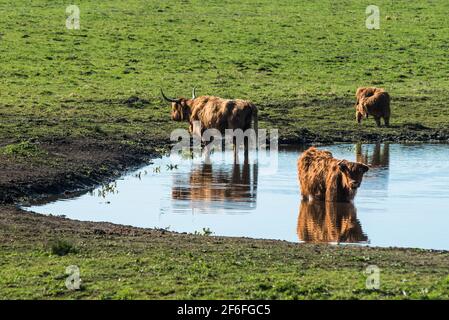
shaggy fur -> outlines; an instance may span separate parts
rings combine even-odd
[[[356,106],[357,106],[360,100],[360,99],[369,97],[373,95],[378,92],[382,92],[385,90],[381,88],[371,87],[359,87],[356,92]]]
[[[189,129],[191,134],[201,134],[193,131],[193,121],[199,121],[201,125],[202,133],[207,129],[217,129],[224,135],[226,129],[241,129],[244,131],[251,128],[252,121],[257,136],[258,126],[258,109],[252,102],[239,99],[232,100],[219,98],[214,96],[201,96],[193,99],[180,98],[177,102],[172,102],[172,110],[171,115],[173,121],[188,121],[190,124]],[[245,138],[245,155],[248,151],[248,143]],[[234,143],[234,149],[236,153],[235,141]]]
[[[299,240],[307,242],[320,243],[324,242],[351,243],[363,242],[368,240],[367,236],[363,233],[361,225],[357,218],[355,206],[351,203],[339,203],[315,201],[302,201],[298,218],[297,232]]]
[[[369,167],[361,163],[354,162],[350,162],[346,160],[338,160],[333,157],[331,152],[327,151],[322,151],[315,148],[311,147],[300,156],[297,163],[298,169],[298,174],[302,195],[304,200],[311,199],[320,201],[343,202],[348,202],[352,201],[356,194],[357,189],[360,185],[362,181],[364,173],[368,171]]]
[[[376,122],[377,126],[380,126],[382,117],[384,120],[385,126],[389,126],[390,114],[391,114],[390,105],[390,96],[384,89],[380,88],[370,87],[364,88],[358,88],[356,94],[356,119],[359,124],[363,118],[368,118],[369,114],[373,116]]]

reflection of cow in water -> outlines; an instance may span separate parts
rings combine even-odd
[[[357,161],[370,166],[371,170],[370,176],[366,178],[369,182],[370,195],[374,197],[387,197],[388,195],[389,174],[390,156],[390,147],[388,143],[382,144],[378,143],[374,145],[368,145],[356,144],[356,155]]]
[[[351,203],[342,203],[313,201],[302,201],[300,207],[297,229],[297,233],[300,240],[305,242],[320,243],[326,242],[349,243],[363,242],[368,240],[367,236],[363,233],[361,225],[356,215],[356,207]]]
[[[357,162],[360,162],[370,166],[370,167],[374,168],[378,167],[383,168],[389,168],[389,157],[390,159],[389,150],[389,144],[385,143],[381,149],[381,143],[376,143],[372,152],[370,156],[370,151],[367,146],[364,146],[360,143],[356,145],[356,156]]]
[[[257,164],[252,164],[246,163],[242,165],[237,163],[230,168],[227,166],[218,166],[215,170],[212,164],[202,164],[199,168],[193,169],[188,177],[188,181],[183,177],[177,177],[172,188],[172,198],[178,200],[209,201],[221,201],[255,203],[256,199],[258,174],[258,169]]]

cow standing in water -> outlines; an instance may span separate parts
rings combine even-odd
[[[298,174],[302,195],[304,200],[312,199],[320,201],[343,202],[350,202],[354,199],[357,189],[360,187],[364,174],[368,171],[369,167],[361,163],[354,162],[350,162],[346,160],[340,160],[333,158],[332,153],[328,151],[322,151],[312,147],[304,152],[299,158],[297,163],[298,169]]]
[[[171,102],[172,106],[171,116],[173,121],[185,121],[190,123],[189,130],[191,134],[202,135],[206,129],[216,129],[224,136],[226,128],[233,130],[240,129],[244,132],[251,128],[251,124],[253,123],[257,143],[258,119],[258,109],[252,102],[239,99],[224,99],[213,96],[203,96],[197,97],[193,88],[192,99],[182,98],[168,98],[161,89],[161,94],[165,100]],[[234,159],[237,160],[238,150],[238,142],[236,137],[233,137]],[[245,160],[248,156],[249,143],[248,139],[244,139]],[[194,132],[194,122],[198,122],[201,126],[201,132]]]

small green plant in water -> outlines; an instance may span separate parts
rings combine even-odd
[[[118,194],[117,186],[117,182],[113,182],[115,183],[106,184],[102,185],[101,189],[99,190],[98,191],[98,197],[100,197],[104,198],[109,194]]]
[[[212,235],[214,233],[209,229],[211,228],[203,228],[202,231],[195,231],[194,233],[195,235],[208,236]]]
[[[178,169],[178,165],[168,164],[167,166],[167,170],[171,171],[172,170]]]

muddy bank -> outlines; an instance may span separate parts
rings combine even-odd
[[[358,143],[356,142],[367,143],[385,142],[394,143],[449,143],[449,130],[445,129],[433,129],[424,127],[420,127],[415,124],[411,124],[409,125],[400,127],[398,126],[390,128],[396,128],[399,132],[383,132],[380,130],[377,132],[368,132],[362,131],[358,132],[351,130],[335,132],[324,132],[318,133],[305,128],[279,138],[280,143],[285,144],[322,144],[345,143]]]
[[[157,243],[168,243],[172,246],[188,248],[192,248],[199,244],[221,244],[226,243],[230,245],[245,246],[261,248],[265,246],[272,248],[274,246],[292,249],[300,247],[312,254],[345,252],[347,254],[356,256],[361,253],[373,253],[380,254],[379,258],[384,259],[393,265],[401,262],[410,266],[414,263],[427,267],[433,267],[435,271],[446,271],[449,266],[448,251],[442,250],[403,248],[383,248],[363,246],[331,246],[326,244],[296,243],[278,240],[257,239],[240,237],[206,236],[175,232],[164,229],[153,229],[122,225],[105,222],[94,222],[74,220],[59,216],[45,215],[24,211],[12,205],[0,205],[0,229],[4,231],[0,236],[0,245],[10,243],[14,241],[22,245],[33,247],[38,243],[45,244],[50,238],[85,239],[90,237],[94,239],[125,239],[132,244],[133,240],[140,241],[146,241],[150,240]],[[344,258],[343,261],[348,265],[359,265],[358,261]],[[323,266],[333,268],[332,258]],[[34,238],[35,242],[29,242],[30,237]],[[320,258],[325,259],[326,254]]]
[[[131,143],[89,139],[66,139],[52,139],[36,141],[32,143],[39,148],[40,154],[36,156],[13,156],[0,154],[1,173],[0,178],[0,204],[14,203],[42,198],[57,195],[70,195],[70,193],[90,188],[120,176],[125,171],[136,167],[148,162],[159,155],[156,149],[163,144],[150,141]]]

